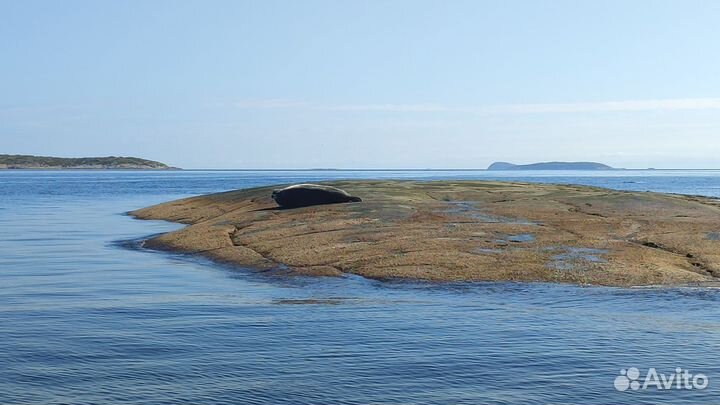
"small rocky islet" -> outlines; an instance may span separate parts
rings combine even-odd
[[[441,281],[499,281],[556,282],[616,286],[676,285],[714,285],[720,278],[720,201],[709,198],[645,192],[629,192],[584,186],[480,181],[355,181],[322,182],[322,187],[335,187],[360,198],[347,203],[316,205],[290,209],[279,207],[271,196],[277,187],[254,188],[182,199],[130,212],[137,218],[175,221],[189,226],[145,241],[145,247],[202,255],[217,261],[259,270],[308,275],[333,276],[348,273],[376,279],[396,278]]]

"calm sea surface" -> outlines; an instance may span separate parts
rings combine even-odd
[[[629,190],[644,190],[720,196],[720,171],[625,171],[594,173],[568,172],[256,172],[225,171],[141,172],[59,172],[1,171],[0,176],[0,404],[594,404],[720,404],[720,291],[711,289],[625,289],[513,283],[462,283],[444,284],[374,281],[352,276],[344,278],[276,278],[219,266],[197,258],[132,249],[132,240],[179,228],[177,224],[135,220],[122,214],[133,209],[191,195],[272,184],[342,178],[496,179],[584,184]],[[667,378],[679,368],[706,375],[710,385],[704,389],[645,389],[617,391],[613,384],[622,369],[639,368],[641,385],[650,367]]]

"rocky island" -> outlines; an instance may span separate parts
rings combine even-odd
[[[253,188],[178,200],[131,212],[136,218],[166,220],[187,224],[183,229],[158,236],[145,242],[145,247],[202,255],[217,261],[265,271],[330,276],[350,273],[377,279],[401,278],[430,280],[481,281],[536,281],[621,286],[715,283],[720,275],[720,201],[699,197],[643,192],[627,192],[582,186],[479,181],[338,181],[321,184],[340,188],[363,201],[288,209],[279,208],[271,198],[274,187]]]
[[[147,170],[164,170],[177,169],[160,162],[133,157],[117,157],[113,156],[107,157],[64,158],[27,155],[12,155],[2,154],[0,157],[0,169],[35,169],[56,170],[79,169],[124,169]]]

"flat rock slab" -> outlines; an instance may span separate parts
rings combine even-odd
[[[538,281],[619,286],[653,285],[714,284],[720,276],[720,238],[710,237],[720,233],[720,202],[709,198],[640,192],[626,192],[583,186],[477,181],[338,181],[321,183],[343,189],[362,198],[364,202],[316,206],[293,209],[279,209],[270,196],[274,187],[253,188],[184,199],[134,211],[130,214],[141,219],[166,220],[188,224],[185,228],[146,241],[146,247],[203,255],[215,260],[251,268],[314,275],[337,275],[349,273],[377,279],[394,278],[466,281]]]

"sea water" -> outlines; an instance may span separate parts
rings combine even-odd
[[[720,197],[720,171],[509,172],[455,171],[315,171],[300,172],[202,171],[137,172],[125,171],[1,171],[0,176],[0,404],[572,404],[706,404],[717,402],[720,387],[720,291],[708,288],[608,288],[536,283],[444,283],[377,281],[354,276],[335,278],[281,277],[258,274],[246,269],[223,267],[198,258],[138,249],[136,241],[153,234],[178,229],[180,225],[157,221],[139,221],[123,214],[130,210],[187,196],[264,185],[350,178],[445,179],[487,179],[584,184],[627,190],[672,192]],[[661,389],[656,385],[642,386],[650,368],[668,379],[678,370],[706,376],[709,385]]]

